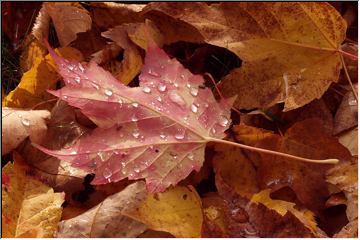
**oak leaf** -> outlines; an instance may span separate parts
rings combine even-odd
[[[4,102],[4,106],[10,107],[25,108],[31,108],[35,106],[39,103],[51,99],[52,96],[46,92],[46,90],[55,88],[56,82],[61,78],[57,72],[57,68],[53,60],[49,54],[44,57],[38,56],[33,64],[32,68],[28,71],[24,73],[18,86],[5,97]],[[80,52],[76,49],[67,47],[54,50],[59,54],[65,58],[78,61],[82,61],[82,56]]]
[[[19,154],[14,151],[14,164],[9,163],[3,168],[2,175],[7,177],[7,181],[2,183],[2,237],[8,238],[19,237],[31,237],[48,238],[53,237],[57,230],[57,225],[61,217],[62,208],[61,206],[64,200],[64,193],[54,193],[53,189],[47,186],[33,177],[27,174],[29,168]]]
[[[46,123],[46,119],[50,118],[50,113],[46,110],[38,110],[30,111],[20,110],[8,108],[2,108],[2,155],[7,154],[15,148],[24,140],[29,136],[32,141],[40,144],[43,138],[45,137],[47,128]]]
[[[169,232],[176,237],[186,238],[195,237],[200,237],[201,228],[203,217],[201,207],[201,201],[195,189],[190,186],[186,187],[180,186],[176,186],[175,188],[171,188],[162,193],[154,193],[148,195],[144,203],[138,209],[129,210],[126,214],[131,217],[146,224],[150,228],[154,230]]]
[[[204,150],[207,142],[224,137],[224,132],[230,125],[229,115],[232,99],[216,101],[210,89],[201,87],[204,79],[198,75],[193,75],[174,59],[170,59],[161,49],[154,46],[149,48],[145,60],[140,77],[140,87],[131,88],[124,85],[94,63],[84,66],[79,63],[66,61],[52,53],[58,64],[66,85],[64,88],[52,93],[68,103],[72,106],[77,107],[98,126],[95,130],[79,139],[72,147],[55,151],[47,150],[40,147],[44,152],[70,162],[74,165],[96,174],[92,184],[100,184],[118,181],[127,177],[131,179],[138,179],[145,178],[149,192],[164,191],[169,185],[174,185],[187,176],[194,170],[199,170],[204,160]]]
[[[102,202],[96,206],[82,214],[73,218],[60,222],[57,237],[63,238],[86,237],[94,237],[98,238],[105,237],[111,237],[115,238],[124,237],[136,237],[147,229],[147,226],[124,215],[124,212],[131,209],[139,207],[146,197],[146,191],[144,182],[139,181],[130,185],[122,191],[108,197]]]
[[[329,3],[309,2],[304,3],[294,2],[253,3],[249,2],[243,3],[221,3],[217,4],[197,3],[151,3],[142,12],[157,24],[163,32],[170,31],[173,25],[169,25],[170,18],[179,24],[185,25],[185,31],[176,30],[175,38],[171,35],[167,37],[171,42],[182,40],[194,42],[200,41],[226,48],[235,53],[243,60],[242,67],[235,70],[222,80],[221,90],[225,96],[232,96],[241,92],[242,96],[235,103],[235,107],[240,108],[268,107],[278,102],[285,102],[285,111],[301,107],[316,98],[320,98],[332,82],[338,81],[341,65],[340,45],[345,40],[346,22],[335,9]]]

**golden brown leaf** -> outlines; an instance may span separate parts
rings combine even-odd
[[[225,96],[241,95],[235,103],[235,107],[242,108],[267,107],[279,102],[285,102],[285,110],[290,110],[304,105],[316,98],[320,98],[332,82],[336,82],[339,76],[341,64],[339,49],[341,44],[345,38],[346,23],[332,6],[326,3],[275,2],[271,3],[259,3],[243,2],[241,3],[223,3],[217,4],[195,3],[152,3],[145,9],[149,15],[155,14],[157,19],[151,18],[155,22],[159,23],[158,27],[164,32],[162,25],[166,24],[166,30],[171,30],[168,19],[160,16],[158,12],[170,16],[180,24],[186,24],[187,31],[177,31],[176,40],[184,40],[196,42],[194,37],[200,35],[200,39],[208,43],[229,49],[235,53],[244,61],[241,68],[235,70],[224,79],[221,85],[221,89]],[[192,34],[187,33],[192,29]]]
[[[177,237],[200,237],[201,227],[203,219],[201,205],[201,201],[194,188],[190,186],[188,187],[178,186],[173,188],[169,189],[162,193],[150,194],[142,205],[134,211],[129,211],[127,215],[146,224],[150,228],[154,230],[168,232]]]
[[[28,108],[32,108],[37,104],[41,102],[46,101],[54,97],[45,91],[49,89],[53,89],[56,83],[60,78],[55,64],[53,60],[49,54],[44,57],[37,57],[32,68],[28,71],[24,73],[18,86],[12,91],[8,94],[4,100],[4,105],[8,107]],[[58,54],[65,58],[78,61],[82,61],[82,56],[80,52],[76,49],[66,47],[68,48],[61,48],[56,50]]]
[[[24,49],[20,57],[20,65],[23,72],[25,72],[29,70],[33,67],[35,63],[37,58],[44,58],[47,52],[46,48],[41,44],[39,40],[38,40],[32,35],[28,35],[28,36],[24,45],[25,45]]]
[[[14,164],[10,163],[5,166],[2,173],[3,178],[6,176],[7,181],[2,183],[2,237],[8,238],[11,237],[36,237],[45,238],[53,237],[57,229],[57,225],[61,217],[62,208],[61,206],[64,200],[64,193],[54,193],[53,189],[45,185],[27,174],[28,167],[18,154],[14,152]]]
[[[233,127],[233,132],[234,130],[236,140],[242,143],[249,145],[253,145],[257,143],[259,141],[265,138],[273,135],[273,132],[272,132],[268,130],[254,127],[245,125],[246,124],[240,124]]]

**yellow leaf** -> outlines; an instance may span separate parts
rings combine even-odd
[[[38,103],[46,101],[52,98],[52,95],[46,92],[46,90],[54,88],[56,83],[60,78],[60,76],[57,72],[57,68],[53,60],[49,54],[44,57],[40,57],[40,56],[36,58],[32,68],[28,71],[24,73],[18,86],[12,91],[8,94],[4,100],[4,106],[10,107],[25,108],[30,108],[34,107]],[[60,48],[55,51],[64,58],[78,61],[82,61],[82,56],[80,52],[73,48],[65,47],[67,48]]]
[[[169,189],[162,193],[149,194],[143,205],[133,212],[125,213],[129,216],[145,224],[150,228],[154,230],[168,232],[177,237],[187,238],[192,237],[200,237],[203,218],[200,199],[194,188],[190,186],[186,187],[179,186]]]
[[[47,186],[38,180],[28,175],[29,168],[19,154],[14,153],[14,164],[8,163],[3,169],[2,176],[3,180],[2,185],[2,237],[8,238],[17,237],[53,237],[57,230],[57,225],[61,218],[62,208],[61,206],[64,201],[64,193],[54,193],[53,189]]]
[[[40,43],[40,41],[34,38],[33,35],[28,35],[28,36],[25,42],[25,46],[23,51],[20,57],[20,62],[21,70],[25,72],[29,70],[33,67],[35,63],[37,58],[42,58],[46,55],[47,51],[45,47]]]
[[[344,41],[346,33],[346,22],[336,10],[330,4],[323,2],[279,2],[253,3],[249,2],[209,4],[205,3],[162,3],[158,2],[149,4],[146,8],[146,16],[153,20],[164,33],[162,27],[170,22],[167,18],[171,17],[173,21],[180,23],[187,24],[187,32],[176,29],[177,35],[177,41],[182,40],[193,41],[193,36],[201,35],[206,43],[226,48],[235,53],[243,60],[242,66],[229,74],[222,82],[220,88],[226,97],[242,94],[235,102],[235,107],[248,109],[256,107],[265,108],[279,102],[285,102],[285,110],[291,110],[302,106],[323,95],[332,82],[338,81],[341,65],[340,45]],[[188,34],[192,27],[192,34]],[[165,17],[159,13],[168,15]],[[151,14],[156,15],[153,19]]]
[[[157,46],[161,48],[163,45],[164,39],[162,34],[160,31],[153,22],[147,19],[146,18],[145,23],[139,23],[131,24],[127,25],[129,26],[127,31],[130,39],[136,44],[140,47],[145,50],[147,50],[149,40],[151,39],[153,41],[157,44]]]
[[[316,235],[317,230],[317,226],[316,222],[314,218],[314,214],[310,211],[305,209],[301,211],[295,208],[295,203],[293,203],[281,200],[274,200],[270,198],[270,194],[271,190],[270,189],[266,189],[254,195],[253,195],[251,199],[251,202],[256,203],[260,203],[264,205],[268,208],[274,210],[282,216],[283,216],[288,212],[292,213],[292,214],[300,220],[304,225],[304,226],[308,228]]]

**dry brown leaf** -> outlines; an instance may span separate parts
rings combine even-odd
[[[235,103],[235,107],[242,108],[267,107],[279,102],[285,102],[285,110],[290,110],[303,106],[316,98],[320,98],[330,85],[338,80],[341,66],[340,53],[336,52],[345,38],[346,28],[346,23],[335,9],[327,3],[313,3],[285,2],[259,3],[244,2],[240,3],[223,3],[217,4],[195,3],[151,3],[145,9],[146,16],[156,14],[155,18],[151,18],[164,33],[163,24],[169,32],[173,26],[168,24],[168,19],[160,14],[170,16],[180,24],[187,24],[187,31],[182,32],[175,28],[177,40],[195,41],[194,37],[200,34],[200,39],[208,43],[229,49],[235,53],[244,61],[242,67],[232,72],[226,77],[221,85],[221,89],[225,96],[241,95]],[[187,33],[192,30],[192,34]]]
[[[269,188],[276,190],[286,186],[290,187],[296,193],[297,199],[308,208],[316,213],[323,208],[326,200],[329,194],[325,180],[325,171],[329,169],[332,165],[325,165],[305,163],[268,155],[264,154],[260,154],[261,158],[257,159],[259,155],[250,153],[257,166],[257,177],[261,188]],[[274,150],[313,159],[321,159],[336,158],[343,162],[349,161],[351,158],[349,151],[339,143],[337,139],[328,134],[322,126],[322,122],[316,119],[309,119],[297,123],[287,130],[283,137],[276,135],[266,138],[255,145],[262,148]]]
[[[61,222],[57,236],[61,238],[78,237],[98,237],[96,238],[105,237],[136,237],[147,229],[146,225],[132,219],[123,215],[123,212],[136,208],[141,204],[146,197],[145,183],[140,181],[130,185],[122,191],[108,197],[102,202],[93,208],[78,216]]]
[[[350,90],[345,94],[339,107],[336,113],[334,120],[334,129],[333,134],[335,135],[354,127],[358,125],[358,104],[356,100],[352,91]],[[357,90],[358,89],[357,84],[354,84],[354,88]]]
[[[216,193],[210,193],[202,199],[203,209],[203,213],[204,219],[202,229],[202,237],[208,238],[211,237],[228,237],[227,229],[225,225],[225,218],[224,213],[225,203],[223,199]]]
[[[149,41],[154,41],[158,47],[162,48],[164,41],[163,35],[153,22],[147,19],[146,19],[144,23],[139,23],[127,24],[127,32],[130,39],[136,44],[140,47],[145,50],[147,50]]]
[[[39,110],[29,111],[19,110],[8,108],[3,108],[2,111],[2,155],[6,154],[15,148],[25,139],[29,136],[33,143],[40,143],[45,136],[47,128],[45,120],[50,117],[50,113],[45,110]]]
[[[78,3],[61,2],[47,2],[43,4],[44,11],[43,12],[43,18],[38,17],[39,23],[33,31],[34,35],[43,38],[37,38],[41,41],[47,37],[48,27],[48,22],[51,18],[54,24],[61,47],[67,46],[73,41],[77,38],[77,33],[85,32],[91,29],[91,25],[92,21],[90,16],[88,12]]]
[[[358,154],[358,128],[356,128],[343,133],[344,134],[339,135],[338,138],[339,142],[347,148],[353,156],[357,156]]]
[[[56,83],[60,78],[60,76],[57,72],[57,68],[51,56],[49,54],[44,57],[40,57],[36,58],[35,62],[30,70],[24,73],[18,86],[12,91],[8,94],[4,100],[4,106],[10,107],[25,108],[33,108],[38,104],[42,102],[46,101],[54,97],[46,91],[49,89],[55,89]],[[81,53],[77,50],[73,48],[67,47],[65,48],[61,48],[56,50],[57,53],[67,59],[72,60],[81,61],[83,57]]]
[[[146,224],[150,229],[168,232],[177,237],[200,237],[202,223],[203,219],[201,205],[201,201],[195,189],[191,186],[185,187],[181,186],[177,186],[169,189],[162,193],[149,194],[146,200],[138,209],[126,212],[126,214],[131,217]]]
[[[235,134],[235,137],[237,141],[248,145],[253,145],[257,143],[259,141],[265,138],[273,135],[273,132],[268,130],[254,127],[245,125],[246,124],[240,124],[232,127]]]
[[[45,56],[47,52],[46,48],[42,45],[40,41],[36,39],[33,35],[28,35],[28,36],[24,45],[25,45],[24,49],[20,57],[20,66],[23,72],[25,72],[31,69],[35,64],[36,63],[36,59],[45,57]]]
[[[140,14],[141,10],[146,6],[143,4],[129,4],[125,3],[105,2],[91,2],[90,4],[93,22],[103,31],[107,30],[116,26],[126,23],[142,22],[144,19]]]
[[[242,149],[236,147],[224,145],[216,144],[215,149],[216,153],[213,159],[213,163],[214,169],[216,175],[220,175],[225,183],[232,187],[240,196],[246,197],[250,199],[253,194],[258,192],[259,188],[257,182],[257,177],[256,170],[253,164],[246,154]]]
[[[27,237],[48,238],[53,237],[56,232],[58,223],[61,217],[62,208],[61,206],[64,200],[64,193],[54,193],[53,189],[45,185],[38,180],[28,175],[29,168],[19,154],[14,152],[14,164],[8,163],[3,169],[2,178],[7,180],[2,182],[2,237],[8,238],[11,237]]]

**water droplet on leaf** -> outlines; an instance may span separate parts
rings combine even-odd
[[[104,178],[108,179],[112,176],[112,172],[109,168],[105,168],[103,172],[103,174]]]
[[[146,86],[143,88],[143,92],[148,93],[152,92],[151,91],[150,87]]]
[[[183,97],[176,92],[177,91],[173,91],[169,93],[169,97],[171,101],[181,106],[184,106],[186,103]]]
[[[183,140],[185,137],[185,133],[186,133],[185,129],[178,129],[175,135],[175,138],[178,140]]]
[[[158,102],[162,102],[162,98],[159,96],[158,95],[157,100]]]
[[[132,105],[132,106],[136,108],[140,105],[136,102],[133,102]]]
[[[160,77],[161,75],[151,69],[149,69],[148,72],[149,75],[156,77]]]
[[[109,96],[109,97],[113,95],[113,94],[112,90],[108,89],[105,89],[105,95]]]
[[[133,137],[137,138],[141,135],[140,134],[138,130],[134,130],[132,134],[133,136]]]
[[[137,116],[134,114],[131,118],[132,123],[133,122],[137,122],[138,120]]]
[[[161,92],[165,92],[167,87],[166,86],[165,84],[160,83],[158,86],[158,90]]]
[[[80,78],[81,77],[77,76],[74,78],[77,83],[80,83]]]
[[[198,88],[192,87],[190,90],[190,94],[195,97],[198,95]]]
[[[229,124],[229,120],[226,116],[222,115],[221,115],[219,119],[219,124],[224,127],[225,127]]]
[[[25,118],[21,120],[22,124],[25,126],[30,126],[30,120],[29,120]]]
[[[198,107],[194,104],[191,105],[191,110],[193,113],[197,113],[198,109]]]

